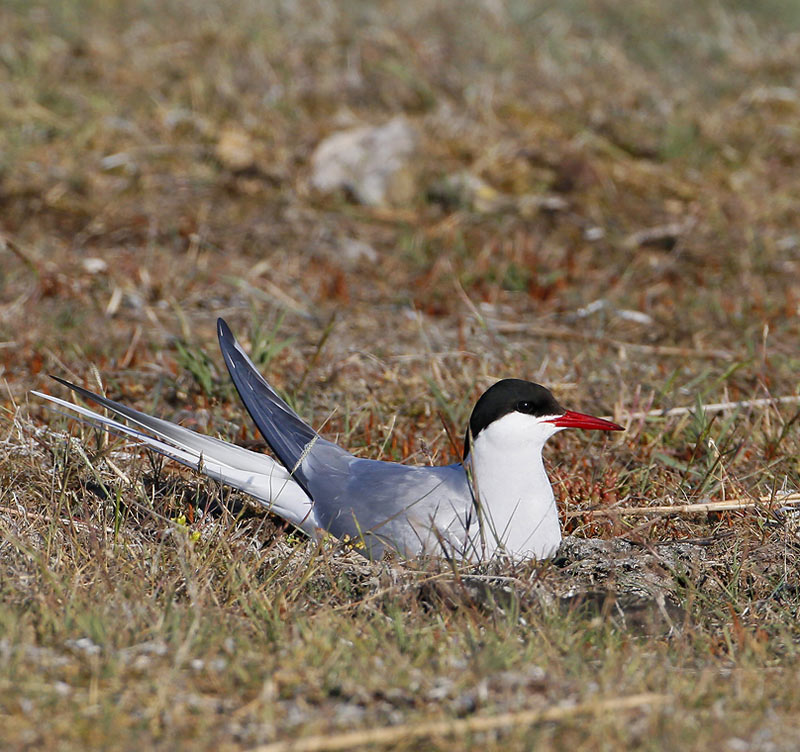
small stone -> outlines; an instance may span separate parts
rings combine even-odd
[[[311,182],[314,188],[324,193],[342,189],[349,191],[359,203],[370,206],[400,205],[408,203],[413,197],[416,187],[411,168],[411,158],[416,151],[417,141],[416,133],[404,117],[398,117],[381,126],[360,127],[334,133],[319,144],[312,156],[312,171]]]
[[[229,126],[222,129],[216,147],[216,156],[223,165],[233,171],[243,170],[253,165],[255,158],[254,148],[252,139],[246,131],[236,126]]]
[[[108,265],[104,259],[95,257],[84,258],[82,262],[83,269],[89,274],[98,274],[107,271]]]
[[[378,259],[378,253],[373,247],[366,243],[357,239],[351,238],[344,238],[340,244],[340,248],[343,258],[350,262],[360,262],[365,261],[371,263],[375,263]]]

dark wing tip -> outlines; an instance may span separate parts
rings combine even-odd
[[[235,338],[230,328],[227,324],[224,319],[220,317],[217,320],[217,328],[218,338],[221,342],[224,340],[231,340],[235,341]]]
[[[48,374],[52,379],[76,393],[80,395],[84,398],[92,401],[98,404],[105,404],[106,398],[100,395],[98,395],[83,387],[77,385],[67,380],[52,374]]]
[[[54,380],[66,387],[72,390],[81,390],[81,388],[74,384],[56,375],[52,374],[48,374],[49,378]]]

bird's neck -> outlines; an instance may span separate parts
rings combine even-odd
[[[546,559],[555,553],[561,543],[561,528],[552,488],[544,467],[541,450],[543,444],[513,444],[495,439],[490,430],[484,430],[474,441],[467,465],[471,468],[473,485],[481,521],[481,536],[478,551],[488,557],[504,553],[516,558],[528,557]]]

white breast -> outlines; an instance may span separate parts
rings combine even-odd
[[[482,518],[481,545],[488,556],[504,552],[516,558],[530,557],[538,559],[546,559],[555,553],[561,543],[561,530],[553,492],[543,464],[542,449],[546,440],[560,429],[531,415],[514,412],[504,416],[482,430],[472,442],[470,457],[474,483]]]

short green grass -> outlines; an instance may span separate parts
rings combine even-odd
[[[793,3],[505,3],[209,3],[69,2],[7,2],[0,9],[0,203],[0,747],[11,749],[245,749],[306,738],[316,750],[363,746],[376,729],[397,749],[795,749],[800,744],[798,518],[770,501],[750,510],[704,514],[612,513],[617,509],[773,497],[799,486],[800,251],[796,191],[799,167],[796,88],[798,15]],[[519,375],[545,383],[571,408],[615,416],[628,430],[620,436],[558,435],[546,455],[570,534],[633,546],[630,556],[573,555],[545,565],[366,562],[333,540],[315,545],[216,484],[47,411],[28,391],[57,389],[47,372],[105,389],[109,397],[253,448],[260,445],[225,375],[215,343],[216,316],[224,316],[275,386],[310,422],[360,455],[415,462],[453,462],[473,400],[496,378]],[[309,190],[310,153],[321,138],[348,122],[380,123],[401,112],[420,131],[416,198],[407,206],[375,210]],[[436,186],[465,169],[486,182],[502,201],[451,200]],[[220,147],[233,131],[252,155],[248,169],[234,167]],[[350,237],[372,245],[379,261],[345,259],[339,244]],[[665,601],[625,584],[644,561]],[[675,541],[694,542],[685,558],[669,559]]]

